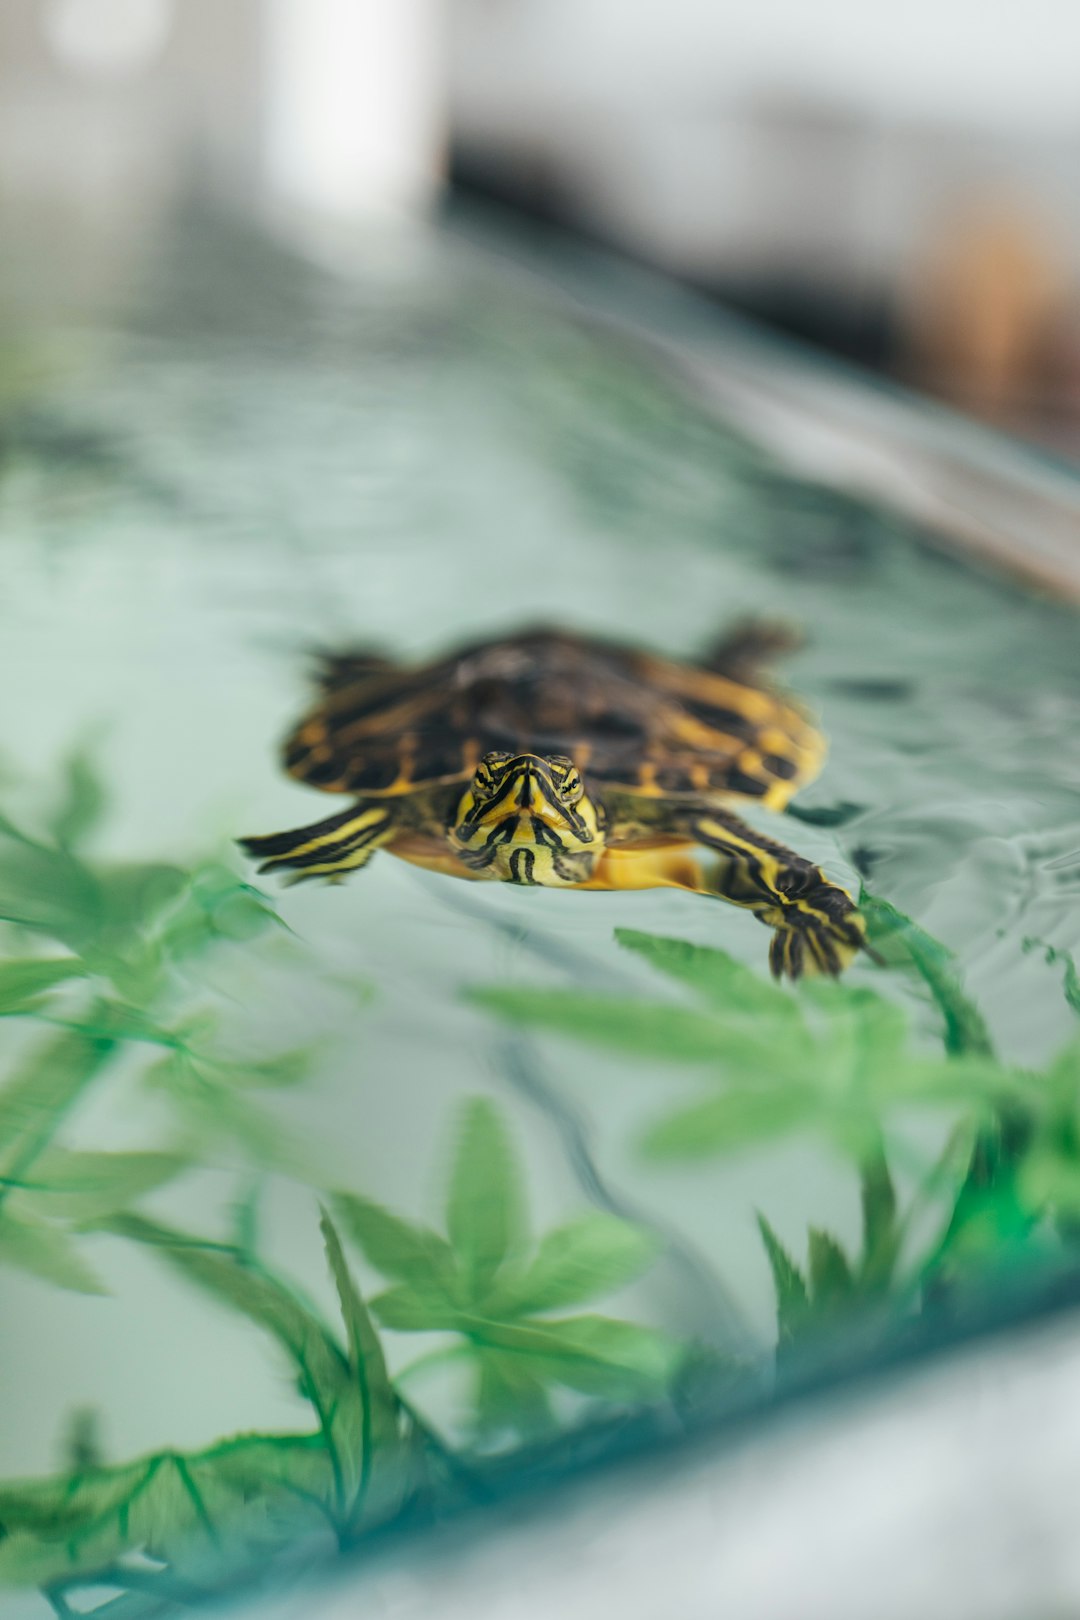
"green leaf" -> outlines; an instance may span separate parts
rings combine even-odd
[[[972,1106],[984,1113],[1009,1102],[1029,1103],[1037,1087],[1032,1076],[1024,1071],[1010,1069],[991,1060],[975,1057],[952,1058],[903,1058],[868,1075],[868,1092],[882,1100],[906,1101],[948,1106],[959,1104]]]
[[[311,1527],[325,1524],[321,1504],[330,1502],[333,1482],[328,1454],[315,1436],[255,1435],[228,1440],[199,1453],[161,1452],[115,1467],[98,1467],[0,1487],[0,1519],[7,1533],[0,1541],[0,1584],[26,1586],[88,1580],[118,1565],[128,1552],[145,1553],[160,1566],[157,1597],[192,1603],[216,1582],[254,1571],[279,1552],[286,1536],[296,1537],[306,1516]]]
[[[902,1008],[873,990],[832,980],[810,980],[801,985],[801,998],[826,1016],[827,1026],[823,1038],[814,1044],[819,1063],[833,1072],[860,1072],[881,1062],[889,1063],[906,1048],[909,1030],[908,1018]]]
[[[611,1215],[598,1212],[583,1216],[549,1232],[541,1241],[535,1258],[522,1275],[504,1285],[506,1310],[518,1313],[532,1313],[579,1304],[623,1286],[642,1274],[653,1262],[662,1247],[657,1236]]]
[[[207,1059],[207,1066],[223,1074],[233,1083],[246,1086],[287,1089],[302,1083],[310,1073],[318,1046],[310,1045],[284,1051],[272,1057],[251,1061],[238,1060],[225,1063]]]
[[[924,931],[909,917],[887,900],[872,893],[863,886],[859,896],[859,908],[866,923],[868,936],[877,948],[898,962],[910,957],[909,945],[916,940],[923,955],[943,968],[947,967],[953,955],[942,943]]]
[[[103,783],[88,753],[80,750],[69,757],[65,764],[62,797],[50,823],[50,830],[60,849],[73,850],[79,847],[100,823],[107,807],[107,797]]]
[[[349,1369],[360,1404],[359,1467],[355,1477],[346,1482],[349,1518],[354,1520],[364,1505],[376,1456],[389,1463],[399,1449],[399,1406],[390,1383],[379,1339],[348,1268],[339,1237],[325,1209],[321,1216],[321,1227],[328,1261],[335,1283],[348,1338]]]
[[[827,1307],[850,1299],[853,1291],[853,1280],[848,1259],[834,1238],[823,1230],[811,1227],[809,1231],[809,1268],[811,1292],[815,1307]]]
[[[776,1296],[779,1340],[781,1347],[790,1344],[803,1327],[809,1314],[809,1298],[807,1285],[798,1267],[783,1246],[765,1217],[759,1213],[757,1219],[772,1274]]]
[[[1069,1113],[1080,1105],[1080,1039],[1074,1039],[1066,1044],[1057,1054],[1043,1075],[1038,1077],[1039,1088],[1047,1095],[1055,1112]]]
[[[385,1276],[425,1287],[451,1298],[455,1273],[453,1255],[446,1241],[428,1228],[412,1224],[390,1213],[374,1202],[348,1192],[339,1192],[333,1196],[333,1208],[341,1224],[372,1266]]]
[[[172,1030],[172,1036],[175,1044],[183,1048],[192,1061],[203,1062],[201,1048],[219,1034],[220,1019],[216,1010],[196,1007],[175,1023]]]
[[[800,1025],[803,1019],[797,1002],[787,991],[759,976],[724,952],[677,939],[626,929],[615,929],[615,936],[619,944],[641,956],[659,971],[696,991],[717,1011],[742,1020],[769,1019],[774,1027]]]
[[[527,1365],[534,1374],[586,1394],[611,1400],[636,1399],[653,1396],[665,1389],[675,1375],[685,1354],[683,1347],[662,1332],[635,1324],[595,1315],[581,1316],[526,1325],[476,1321],[469,1323],[470,1336],[479,1344],[528,1356]]]
[[[153,1247],[191,1281],[271,1333],[299,1371],[302,1391],[319,1416],[317,1434],[244,1436],[196,1453],[163,1452],[114,1468],[85,1465],[79,1472],[0,1488],[0,1580],[47,1585],[56,1581],[93,1580],[132,1552],[146,1553],[161,1572],[147,1567],[147,1579],[165,1596],[194,1601],[196,1587],[180,1592],[178,1582],[192,1578],[212,1588],[217,1581],[263,1564],[293,1541],[304,1518],[324,1532],[330,1522],[341,1540],[376,1511],[381,1518],[397,1511],[410,1486],[406,1469],[376,1467],[400,1458],[399,1405],[389,1384],[379,1342],[348,1271],[334,1227],[325,1219],[322,1232],[349,1336],[346,1356],[317,1316],[279,1280],[224,1245],[209,1244],[129,1214],[100,1221],[102,1228]]]
[[[87,1221],[122,1210],[149,1191],[166,1183],[186,1166],[186,1160],[176,1155],[156,1152],[75,1152],[51,1146],[38,1157],[32,1169],[12,1190],[12,1201],[21,1209],[30,1208],[37,1214],[77,1221]]]
[[[351,1429],[348,1406],[342,1399],[348,1389],[357,1395],[344,1354],[319,1318],[281,1282],[249,1264],[228,1247],[203,1243],[130,1213],[108,1218],[101,1223],[106,1230],[155,1248],[176,1269],[207,1292],[267,1330],[286,1351],[300,1375],[301,1392],[315,1409],[323,1436],[338,1459],[339,1485],[344,1489],[344,1471],[339,1451],[342,1427]]]
[[[754,1038],[706,1014],[669,1003],[654,1003],[573,991],[471,990],[467,999],[512,1022],[537,1027],[647,1060],[715,1063],[726,1059],[745,1065],[755,1074],[771,1061],[767,1037]]]
[[[403,1453],[399,1430],[399,1403],[390,1386],[379,1340],[347,1267],[336,1230],[324,1214],[322,1229],[326,1251],[348,1336],[347,1356],[315,1312],[283,1282],[229,1246],[201,1243],[134,1216],[118,1216],[104,1223],[109,1230],[156,1247],[169,1262],[194,1282],[271,1333],[287,1353],[299,1373],[301,1393],[315,1410],[324,1444],[329,1452],[334,1480],[333,1511],[342,1535],[351,1532],[361,1514],[388,1512],[408,1487],[407,1471],[400,1465]]]
[[[0,811],[0,838],[5,838],[29,847],[42,847],[4,814]],[[6,760],[0,762],[0,783],[6,786],[14,779],[9,773]]]
[[[70,1413],[61,1438],[61,1453],[68,1473],[79,1474],[105,1466],[105,1454],[101,1432],[101,1412],[94,1406],[82,1406],[76,1408]]]
[[[256,1162],[285,1167],[301,1164],[302,1158],[293,1140],[287,1138],[281,1126],[246,1096],[209,1074],[184,1051],[174,1051],[145,1072],[141,1080],[146,1087],[167,1092],[196,1142],[216,1143],[223,1138],[238,1142]]]
[[[877,1081],[885,1100],[892,1095],[895,1080],[907,1062],[908,1023],[903,1010],[870,990],[836,984],[809,984],[803,989],[802,998],[826,1016],[827,1026],[807,1050],[803,1076],[817,1092],[823,1117],[830,1111],[842,1114],[865,1113],[867,1098]]]
[[[467,1103],[462,1114],[446,1209],[447,1230],[457,1263],[473,1292],[481,1296],[504,1260],[518,1256],[525,1240],[526,1219],[522,1194],[522,1174],[505,1128],[494,1106],[487,1099],[475,1098]]]
[[[355,1282],[348,1268],[340,1238],[327,1212],[322,1210],[320,1224],[329,1266],[334,1279],[348,1340],[350,1368],[365,1391],[365,1398],[370,1408],[370,1423],[375,1444],[393,1444],[398,1438],[398,1404],[390,1383],[379,1339]]]
[[[1063,964],[1064,970],[1062,988],[1067,1005],[1080,1016],[1080,978],[1074,957],[1068,950],[1046,944],[1043,940],[1036,938],[1025,938],[1023,942],[1024,952],[1039,948],[1044,954],[1044,959],[1047,965]]]
[[[816,1094],[808,1088],[795,1086],[771,1089],[733,1089],[678,1109],[648,1129],[641,1142],[646,1153],[655,1158],[695,1158],[706,1157],[778,1138],[801,1126],[825,1124]]]
[[[0,1178],[21,1179],[57,1132],[66,1114],[100,1070],[113,1050],[113,1043],[72,1030],[34,1051],[0,1094]],[[0,1203],[5,1194],[0,1186]]]
[[[87,1294],[102,1294],[106,1291],[95,1273],[83,1260],[69,1237],[55,1228],[26,1218],[20,1219],[6,1211],[0,1217],[0,1265],[7,1264],[60,1287]]]
[[[0,918],[49,935],[77,953],[95,936],[101,921],[101,894],[93,873],[66,852],[49,849],[42,845],[0,836]]]
[[[459,1319],[459,1308],[448,1299],[445,1289],[438,1287],[428,1287],[418,1281],[411,1284],[398,1285],[375,1296],[372,1300],[372,1310],[383,1325],[396,1331],[454,1331]]]
[[[881,1287],[890,1279],[899,1249],[900,1236],[896,1222],[897,1202],[895,1189],[884,1152],[880,1147],[865,1157],[861,1172],[861,1200],[863,1233],[862,1282]]]
[[[596,1214],[550,1233],[527,1268],[517,1258],[525,1243],[521,1213],[506,1214],[513,1159],[490,1104],[472,1104],[457,1155],[451,1199],[455,1249],[425,1228],[416,1227],[353,1195],[339,1194],[334,1202],[342,1221],[372,1264],[400,1284],[374,1297],[371,1310],[383,1325],[400,1332],[456,1333],[486,1362],[479,1374],[480,1425],[521,1426],[527,1418],[514,1416],[514,1388],[536,1422],[548,1411],[542,1386],[553,1383],[618,1401],[655,1395],[681,1361],[684,1351],[667,1336],[647,1328],[594,1316],[561,1320],[541,1319],[524,1313],[587,1295],[638,1274],[656,1252],[654,1243],[624,1224]],[[494,1241],[484,1228],[492,1205],[496,1211]],[[485,1194],[480,1197],[467,1171],[474,1165]]]
[[[1075,960],[1069,953],[1062,953],[1065,957],[1065,970],[1063,984],[1063,988],[1066,1001],[1075,1014],[1080,1015],[1080,979]]]
[[[477,1372],[476,1427],[484,1438],[493,1438],[508,1432],[530,1438],[547,1433],[555,1427],[555,1418],[543,1381],[515,1356],[488,1349],[476,1351]]]
[[[38,958],[0,962],[0,1016],[24,1013],[38,1006],[46,992],[58,984],[85,974],[85,969],[76,957],[50,959]]]
[[[280,920],[270,900],[259,892],[244,884],[236,884],[232,892],[220,898],[210,913],[213,931],[222,938],[237,942],[246,942],[259,936],[272,927],[280,925]]]
[[[191,877],[189,890],[181,902],[167,917],[162,937],[163,945],[171,957],[182,958],[198,954],[220,940],[246,942],[274,926],[284,926],[269,898],[242,880],[234,871],[214,861],[195,871]]]
[[[902,961],[904,957],[927,986],[943,1018],[946,1050],[950,1055],[993,1056],[993,1047],[985,1021],[959,984],[952,955],[943,945],[887,901],[870,894],[864,889],[860,896],[860,908],[867,923],[869,940],[876,948]]]
[[[172,867],[150,864],[93,869],[66,851],[0,836],[0,917],[49,935],[82,957],[92,971],[106,973],[125,968],[128,957],[148,949],[147,931],[160,913],[181,893],[187,882],[186,875]]]
[[[122,1001],[109,999],[98,1002],[87,1017],[79,1021],[79,1026],[92,1033],[114,1041],[129,1040],[169,1046],[174,1044],[169,1031],[163,1028],[152,1015]]]
[[[152,864],[122,865],[99,869],[97,873],[102,902],[102,929],[108,934],[110,948],[122,948],[154,922],[161,912],[182,894],[188,883],[187,874],[175,866]]]
[[[1026,1209],[1041,1216],[1050,1211],[1074,1221],[1080,1216],[1080,1166],[1075,1155],[1051,1144],[1037,1144],[1025,1155],[1018,1171],[1018,1191]]]

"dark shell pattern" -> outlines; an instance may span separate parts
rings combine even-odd
[[[791,698],[716,667],[696,667],[624,647],[565,634],[538,631],[477,644],[422,666],[403,667],[362,655],[326,659],[321,700],[285,743],[285,763],[291,775],[322,790],[374,797],[412,793],[471,777],[481,756],[492,750],[570,755],[594,794],[608,791],[647,796],[743,796],[778,809],[820,768],[824,744],[808,717]]]

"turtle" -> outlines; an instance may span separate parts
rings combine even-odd
[[[359,651],[322,657],[319,700],[284,743],[284,767],[302,783],[351,798],[347,808],[310,826],[239,841],[262,871],[336,882],[365,866],[379,848],[420,866],[467,879],[580,890],[683,888],[745,907],[773,930],[768,960],[775,977],[839,973],[866,946],[865,925],[850,895],[810,862],[743,821],[732,806],[744,801],[778,811],[819,772],[825,741],[802,705],[766,681],[765,665],[792,640],[784,627],[748,624],[735,627],[696,664],[561,629],[542,628],[470,644],[436,660],[410,666]]]

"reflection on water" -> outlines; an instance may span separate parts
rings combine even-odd
[[[273,256],[205,238],[195,268],[176,254],[121,323],[72,336],[64,368],[5,396],[0,498],[6,691],[2,723],[0,1221],[4,1335],[0,1579],[42,1592],[39,1613],[123,1600],[117,1615],[161,1614],[272,1565],[329,1555],[387,1522],[421,1523],[633,1441],[674,1434],[816,1374],[899,1346],[980,1309],[980,1279],[1037,1278],[1073,1267],[1080,1199],[1076,761],[1064,749],[1080,718],[1074,620],[944,560],[886,514],[789,479],[711,421],[643,361],[560,316],[501,272],[435,240],[343,287]],[[759,928],[678,890],[579,894],[455,880],[384,859],[343,888],[260,889],[230,845],[236,831],[314,820],[319,800],[277,773],[278,732],[303,698],[311,649],[365,643],[406,661],[542,620],[693,660],[726,619],[795,619],[808,633],[790,680],[823,717],[831,757],[792,818],[747,811],[758,832],[798,849],[862,899],[875,950],[837,982],[770,982]]]

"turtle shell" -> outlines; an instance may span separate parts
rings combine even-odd
[[[803,711],[788,697],[717,670],[684,664],[628,648],[545,630],[472,645],[440,660],[410,668],[363,656],[330,658],[324,665],[321,700],[285,743],[285,764],[292,776],[324,790],[378,797],[404,794],[469,779],[482,755],[493,750],[572,756],[594,795],[608,790],[650,796],[733,794],[753,798],[779,809],[821,766],[823,741]]]

